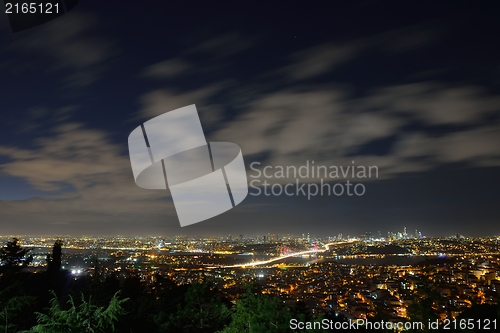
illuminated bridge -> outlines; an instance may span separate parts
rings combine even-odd
[[[304,251],[294,252],[289,251],[289,248],[285,246],[280,247],[280,256],[272,259],[260,261],[253,261],[249,263],[230,265],[225,266],[223,265],[215,267],[208,267],[211,268],[238,268],[251,267],[260,265],[264,265],[272,263],[277,262],[284,259],[294,257],[299,257],[304,255],[318,253],[327,251],[331,245],[338,245],[346,243],[351,243],[349,242],[338,242],[334,243],[323,244],[324,248],[319,248],[316,244],[312,249]]]

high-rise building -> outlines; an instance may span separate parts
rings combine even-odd
[[[157,248],[163,248],[165,247],[165,243],[164,239],[159,239],[157,244]]]

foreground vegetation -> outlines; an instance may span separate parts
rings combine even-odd
[[[90,275],[75,278],[68,272],[61,269],[61,242],[57,241],[47,259],[47,271],[40,273],[28,273],[23,270],[30,262],[29,249],[21,248],[16,238],[0,249],[0,332],[81,333],[111,333],[115,332],[140,333],[170,333],[206,333],[210,332],[229,333],[269,333],[292,332],[289,321],[293,318],[302,321],[319,321],[326,319],[336,322],[348,320],[343,317],[325,313],[313,318],[301,301],[291,308],[286,307],[279,299],[264,295],[250,284],[234,303],[221,296],[209,281],[180,286],[159,275],[147,286],[136,276],[119,281],[115,276],[101,274],[97,263]],[[415,301],[409,311],[410,320],[425,322],[436,319],[431,308],[433,297],[437,297],[430,285],[427,299]],[[490,306],[476,306],[463,313],[463,318],[492,318],[500,316],[500,307]],[[381,310],[373,320],[387,320]],[[328,332],[316,329],[297,332]]]
[[[94,274],[76,278],[67,271],[61,269],[61,250],[62,242],[56,241],[51,254],[47,259],[47,271],[40,273],[28,273],[23,270],[30,262],[29,249],[23,249],[16,238],[0,249],[1,264],[0,269],[0,332],[38,332],[42,333],[85,332],[101,333],[120,332],[157,332],[161,333],[174,332],[178,333],[187,332],[289,332],[289,322],[291,318],[307,319],[307,313],[299,311],[300,307],[288,309],[278,299],[267,297],[249,285],[235,304],[222,297],[209,281],[179,286],[168,279],[158,275],[152,285],[147,286],[137,277],[130,277],[120,282],[114,275],[105,276],[99,272],[98,266],[94,267]]]

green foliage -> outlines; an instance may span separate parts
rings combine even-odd
[[[177,311],[169,315],[167,321],[161,324],[161,332],[208,332],[214,332],[223,328],[229,321],[230,315],[230,311],[222,302],[220,297],[216,297],[215,291],[211,289],[209,283],[196,283],[191,285],[184,296],[183,302],[178,304]],[[162,321],[166,316],[160,313],[157,317],[157,321]]]
[[[249,289],[233,308],[229,301],[217,294],[217,289],[207,282],[181,286],[158,275],[152,284],[145,285],[140,279],[131,277],[121,282],[114,276],[105,276],[97,263],[92,274],[75,279],[65,271],[61,271],[62,241],[55,241],[52,253],[47,259],[48,268],[46,272],[37,274],[18,272],[30,262],[27,256],[31,249],[23,249],[15,238],[0,249],[3,271],[0,277],[0,332],[76,333],[133,332],[189,333],[234,332],[289,332],[290,318],[296,318],[300,321],[305,321],[305,304],[299,303],[290,310],[276,298],[267,297],[259,293],[256,297]],[[119,299],[117,290],[121,290],[121,297],[126,299]]]
[[[53,246],[52,253],[52,255],[49,255],[47,259],[48,267],[48,271],[49,271],[53,274],[58,274],[61,269],[62,249],[63,241],[61,240],[56,240],[56,241]]]
[[[272,298],[262,294],[256,293],[249,287],[243,295],[237,300],[236,305],[232,310],[232,319],[229,325],[224,328],[220,333],[275,333],[290,332],[290,321],[293,316],[289,309],[277,298]],[[305,321],[305,316],[301,315],[294,318],[300,321]],[[302,332],[308,332],[308,330],[302,330]],[[314,332],[321,332],[317,330]]]
[[[23,249],[18,243],[19,239],[13,237],[12,241],[7,242],[0,250],[0,260],[2,261],[4,268],[11,269],[20,269],[25,266],[27,266],[31,262],[32,258],[30,257],[26,257],[31,250],[32,249]]]
[[[271,298],[249,290],[233,305],[227,300],[217,294],[217,290],[207,282],[180,286],[168,279],[157,275],[152,283],[145,284],[139,278],[129,277],[122,282],[114,276],[106,276],[98,263],[94,267],[94,273],[76,278],[61,269],[62,241],[55,241],[52,254],[47,257],[47,272],[25,273],[19,271],[30,262],[29,249],[22,248],[19,244],[19,240],[14,238],[0,249],[0,258],[2,262],[0,269],[0,332],[77,333],[105,333],[117,332],[138,333],[147,332],[174,333],[250,332],[254,333],[265,332],[275,333],[290,332],[290,319],[295,318],[299,321],[313,320],[303,303],[298,303],[290,309],[276,298]],[[118,289],[121,293],[123,299],[118,298]]]
[[[435,321],[438,317],[433,308],[434,304],[439,302],[442,298],[433,283],[429,279],[427,275],[430,269],[431,268],[426,268],[422,277],[418,283],[422,285],[419,289],[419,294],[414,296],[413,301],[409,305],[407,311],[408,316],[411,322],[420,322],[427,323],[430,321]],[[431,332],[430,328],[424,325],[425,329],[421,332]]]
[[[11,291],[14,290],[14,286],[10,286],[0,292],[0,331],[5,333],[12,332],[16,332],[20,321],[21,316],[27,307],[31,306],[34,302],[35,298],[30,296],[24,295],[12,295]]]
[[[83,333],[104,333],[115,332],[115,322],[118,321],[120,315],[124,314],[122,304],[128,300],[126,299],[119,300],[117,292],[106,307],[100,307],[92,303],[92,299],[86,300],[82,293],[81,305],[76,306],[72,297],[68,300],[69,309],[65,310],[60,304],[55,294],[50,303],[49,314],[37,313],[38,325],[31,328],[30,332],[47,333],[64,333],[68,332]]]
[[[153,321],[152,317],[159,311],[164,311],[164,307],[156,298],[154,294],[146,292],[144,285],[139,278],[133,277],[129,277],[122,282],[121,293],[122,297],[128,298],[128,302],[123,305],[128,315],[117,323],[118,329],[122,332],[156,332],[157,326]]]
[[[471,307],[465,310],[457,317],[457,321],[461,322],[460,321],[468,323],[470,319],[471,320],[476,323],[479,320],[481,323],[492,322],[497,319],[498,305],[480,304],[476,304]],[[468,332],[476,332],[472,329],[462,329],[461,331],[465,333]],[[493,324],[490,324],[491,328],[493,328]]]
[[[411,321],[419,321],[426,322],[429,320],[433,320],[437,319],[437,316],[432,308],[433,303],[432,299],[428,297],[421,299],[416,297],[413,302],[414,303],[409,304],[408,309],[408,315]]]

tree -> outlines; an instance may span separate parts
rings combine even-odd
[[[498,309],[498,305],[482,304],[476,304],[471,307],[465,310],[457,317],[457,322],[469,322],[470,319],[475,322],[479,321],[482,323],[490,322],[491,324],[497,317]],[[462,332],[475,332],[475,330],[471,329],[462,329]],[[493,328],[493,324],[489,325]]]
[[[164,320],[159,323],[164,323],[170,313],[169,308],[163,300],[173,301],[177,306],[180,297],[176,297],[169,293],[159,293],[162,283],[155,283],[154,288],[151,292],[147,292],[145,286],[138,277],[129,277],[123,281],[122,287],[120,293],[124,297],[129,299],[124,305],[124,309],[127,311],[127,315],[117,323],[117,327],[120,332],[134,333],[145,332],[158,332],[159,325],[155,320],[159,313],[164,313]],[[182,289],[175,284],[175,291]]]
[[[434,309],[434,305],[443,300],[437,288],[431,280],[430,277],[432,270],[431,266],[427,265],[422,267],[423,274],[417,283],[419,285],[418,289],[414,290],[413,298],[412,302],[408,305],[407,312],[408,318],[413,322],[420,322],[425,323],[432,322],[438,319],[438,317]],[[433,330],[424,324],[423,332],[429,332]],[[413,329],[408,331],[413,332]]]
[[[191,285],[184,296],[184,300],[179,304],[175,313],[170,314],[167,321],[161,325],[162,332],[183,332],[188,333],[192,332],[203,333],[214,332],[220,330],[229,322],[230,316],[230,311],[222,301],[221,298],[215,295],[215,291],[211,289],[209,283],[196,283]],[[157,318],[161,320],[161,313]]]
[[[63,241],[61,240],[56,240],[56,241],[53,246],[52,252],[52,256],[49,255],[47,259],[48,269],[48,271],[49,275],[53,276],[57,276],[59,273],[61,269],[62,255],[62,249]]]
[[[236,305],[232,310],[232,318],[231,323],[222,330],[221,333],[272,333],[291,332],[290,326],[290,322],[292,318],[292,314],[286,306],[276,297],[272,298],[262,294],[256,294],[249,286],[241,298],[237,300]],[[295,318],[299,321],[305,321],[305,315],[296,314]],[[307,329],[300,332],[313,332]],[[322,332],[322,330],[312,330],[315,332]]]
[[[28,265],[32,260],[31,256],[27,257],[27,254],[32,250],[23,248],[18,244],[19,239],[13,237],[12,241],[7,242],[0,250],[0,258],[2,262],[4,269],[19,270]]]
[[[48,333],[64,333],[68,332],[81,333],[104,333],[115,332],[115,324],[119,316],[125,314],[122,305],[127,299],[119,299],[117,292],[113,297],[107,306],[100,307],[94,304],[91,298],[87,301],[82,294],[81,304],[76,306],[72,297],[68,300],[69,309],[65,310],[60,304],[54,292],[50,305],[49,314],[37,313],[37,317],[38,325],[31,328],[29,332]]]
[[[60,282],[61,274],[62,252],[62,246],[63,242],[57,239],[53,246],[52,255],[48,254],[47,257],[47,292],[45,297],[50,297],[49,290],[54,290],[58,296],[61,296],[61,287],[67,285]]]
[[[19,328],[19,323],[23,323],[22,319],[26,319],[25,310],[35,302],[35,297],[24,295],[17,295],[18,289],[14,286],[9,286],[0,292],[0,331],[5,333],[12,332],[16,332]]]

